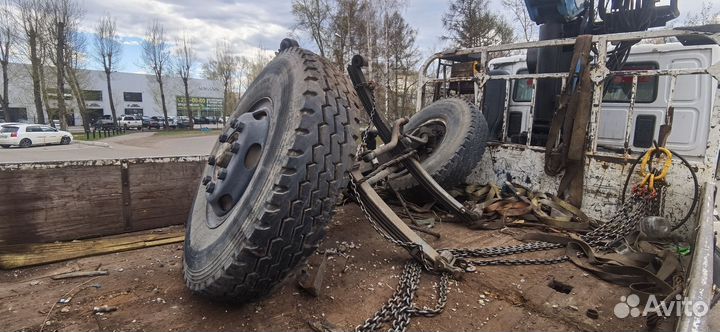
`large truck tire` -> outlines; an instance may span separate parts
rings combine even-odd
[[[440,185],[447,189],[464,181],[481,160],[485,150],[488,136],[488,127],[484,116],[475,105],[459,98],[448,98],[439,100],[429,105],[411,117],[404,127],[404,132],[418,135],[421,129],[430,131],[434,134],[427,148],[420,149],[418,154],[423,167]],[[391,184],[394,188],[402,191],[410,198],[416,200],[423,200],[431,196],[424,191],[410,174],[403,170],[391,177]]]
[[[245,92],[214,147],[196,194],[187,224],[184,254],[184,274],[187,286],[194,291],[218,300],[246,302],[267,294],[293,271],[295,267],[315,251],[331,219],[337,198],[349,179],[348,172],[354,161],[357,117],[359,101],[348,79],[324,59],[297,46],[285,48],[269,63]]]

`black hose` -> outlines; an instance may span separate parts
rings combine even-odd
[[[672,154],[674,156],[678,157],[685,166],[690,172],[693,179],[694,187],[694,193],[692,203],[690,208],[684,218],[680,220],[680,222],[673,226],[671,230],[674,231],[683,225],[688,221],[696,207],[699,199],[700,192],[700,188],[696,173],[695,172],[692,167],[689,163],[683,156],[676,153],[672,150],[668,149]],[[645,154],[643,153],[634,161],[626,178],[623,188],[621,196],[621,204],[625,204],[625,196],[626,190],[635,168],[642,159]]]

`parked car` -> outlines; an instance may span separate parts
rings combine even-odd
[[[135,116],[128,115],[124,115],[126,116],[121,116],[119,120],[118,121],[118,125],[126,129],[133,128],[138,130],[142,130],[142,120],[138,120]]]
[[[162,117],[153,116],[148,118],[148,128],[151,129],[155,128],[156,129],[160,129],[163,125],[164,121],[160,118]]]
[[[99,130],[108,129],[112,129],[115,125],[114,123],[111,115],[104,115],[99,119],[97,119],[94,123],[94,127]]]
[[[159,117],[160,123],[163,127],[167,129],[168,128],[175,129],[177,126],[175,119],[176,118],[171,117],[167,117],[167,127],[165,125],[165,117],[161,116]]]
[[[220,117],[212,116],[208,116],[207,118],[209,122],[209,123],[214,124],[223,124],[224,122],[222,118]]]
[[[50,144],[71,144],[74,138],[70,132],[64,131],[45,125],[11,123],[13,124],[3,124],[0,128],[0,147],[4,148],[8,148],[12,146],[19,146],[25,148],[35,145]]]
[[[200,116],[202,117],[194,117],[194,123],[197,124],[208,124],[210,123],[208,119],[206,117]]]
[[[148,128],[151,120],[152,119],[148,116],[142,116],[141,118],[143,127]]]
[[[177,127],[180,128],[188,128],[190,125],[190,118],[186,116],[178,116],[176,120]]]

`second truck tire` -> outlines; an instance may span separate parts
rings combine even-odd
[[[440,185],[447,189],[464,181],[481,159],[485,150],[488,132],[487,123],[483,115],[476,106],[460,98],[450,98],[439,100],[429,105],[411,117],[403,131],[407,133],[417,133],[422,127],[434,133],[434,140],[429,144],[430,148],[420,152],[419,156],[423,167]],[[407,193],[419,185],[412,176],[405,171],[401,171],[390,181],[394,188]],[[410,198],[424,198],[423,191],[414,189]]]

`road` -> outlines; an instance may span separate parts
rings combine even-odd
[[[0,163],[19,162],[62,161],[79,160],[108,159],[142,157],[153,157],[199,155],[205,155],[209,153],[217,137],[215,132],[201,136],[187,137],[162,136],[149,132],[140,132],[104,139],[96,142],[107,143],[108,147],[88,145],[75,142],[69,145],[40,146],[28,148],[13,148],[0,150]]]

